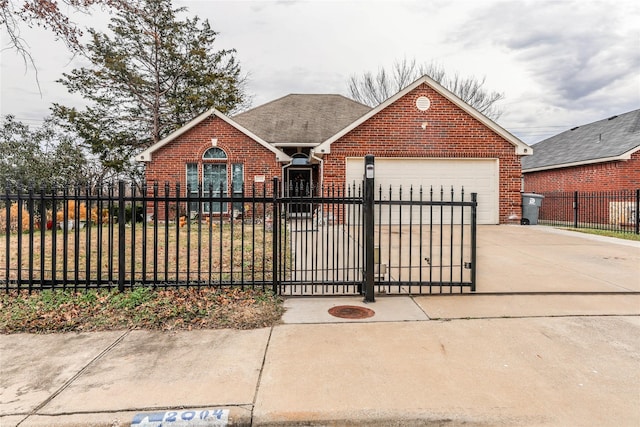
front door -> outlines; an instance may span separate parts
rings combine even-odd
[[[286,196],[292,198],[304,198],[312,196],[312,173],[311,168],[289,168],[287,171],[286,192]],[[289,203],[289,214],[311,214],[311,204],[307,203]]]

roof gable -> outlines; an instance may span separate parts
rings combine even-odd
[[[362,116],[348,126],[333,135],[313,150],[315,154],[321,155],[330,153],[330,148],[331,144],[339,139],[404,96],[423,84],[427,85],[497,134],[514,146],[517,155],[531,155],[533,150],[526,144],[493,121],[488,118],[466,103],[454,94],[426,75],[419,79]]]
[[[135,157],[135,160],[142,162],[150,162],[152,159],[152,154],[159,149],[163,147],[178,137],[196,126],[211,116],[217,117],[246,135],[275,154],[277,161],[291,161],[290,157],[280,150],[253,133],[222,113],[216,109],[212,108],[194,119],[182,127],[173,132],[169,135],[151,146]]]
[[[372,109],[370,107],[352,100],[341,95],[329,94],[291,94],[283,97],[234,116],[233,120],[258,135],[266,141],[277,146],[315,146],[335,134]]]
[[[584,125],[578,126],[535,144],[535,155],[523,160],[523,171],[527,172],[586,164],[629,159],[632,153],[640,149],[640,109],[636,110]]]

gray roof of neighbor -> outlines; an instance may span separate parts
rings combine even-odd
[[[640,109],[632,111],[571,129],[533,145],[533,155],[522,159],[522,167],[525,171],[531,169],[544,168],[574,163],[590,162],[620,156],[640,146]]]
[[[372,109],[371,108],[340,95],[328,94],[291,94],[239,114],[231,118],[236,122],[271,144],[287,143],[310,144],[318,144],[332,136]]]

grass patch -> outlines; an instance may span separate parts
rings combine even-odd
[[[636,241],[640,241],[640,235],[633,233],[626,233],[608,230],[595,229],[585,228],[562,228],[563,230],[579,232],[587,234],[618,238],[628,240]]]
[[[78,331],[99,331],[129,329],[164,330],[219,329],[225,328],[251,329],[271,326],[278,323],[284,311],[282,298],[270,292],[256,289],[224,288],[191,288],[164,290],[156,290],[142,287],[123,292],[100,290],[79,291],[49,290],[30,294],[25,291],[12,291],[0,294],[0,333],[46,333]]]
[[[134,227],[127,227],[124,239],[127,281],[133,275],[133,281],[146,282],[157,277],[158,282],[199,281],[223,282],[231,280],[238,281],[271,281],[273,234],[261,224],[224,223],[192,224],[181,227],[176,224],[160,224],[156,227],[139,224]],[[87,278],[94,281],[99,278],[104,283],[112,282],[118,278],[118,228],[102,224],[82,229],[37,231],[25,234],[1,235],[2,245],[9,244],[9,251],[0,251],[0,266],[9,265],[9,280],[17,280],[20,272],[22,281],[26,281],[32,267],[33,281],[52,280],[54,276],[58,282],[84,282]]]

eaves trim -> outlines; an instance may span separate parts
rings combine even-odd
[[[262,139],[249,130],[240,125],[216,109],[212,108],[197,117],[185,125],[151,146],[135,157],[135,160],[141,162],[150,162],[152,159],[152,154],[156,151],[199,124],[206,119],[213,115],[219,118],[257,142],[264,147],[275,154],[277,162],[287,162],[292,161],[290,157],[280,150]]]
[[[314,147],[318,145],[318,143],[312,143],[314,142],[308,143],[287,142],[277,142],[272,144],[275,147]]]
[[[450,91],[426,75],[419,79],[362,116],[351,124],[320,144],[316,148],[313,152],[317,155],[329,154],[331,144],[362,124],[422,84],[426,84],[460,108],[510,143],[516,148],[516,155],[528,156],[533,154],[533,149],[518,138],[470,106]]]
[[[549,170],[573,167],[592,164],[603,163],[615,161],[626,161],[630,160],[632,154],[640,150],[640,146],[637,147],[618,156],[614,156],[610,157],[593,159],[583,161],[571,162],[567,163],[543,166],[534,168],[522,169],[522,173],[529,173]]]

